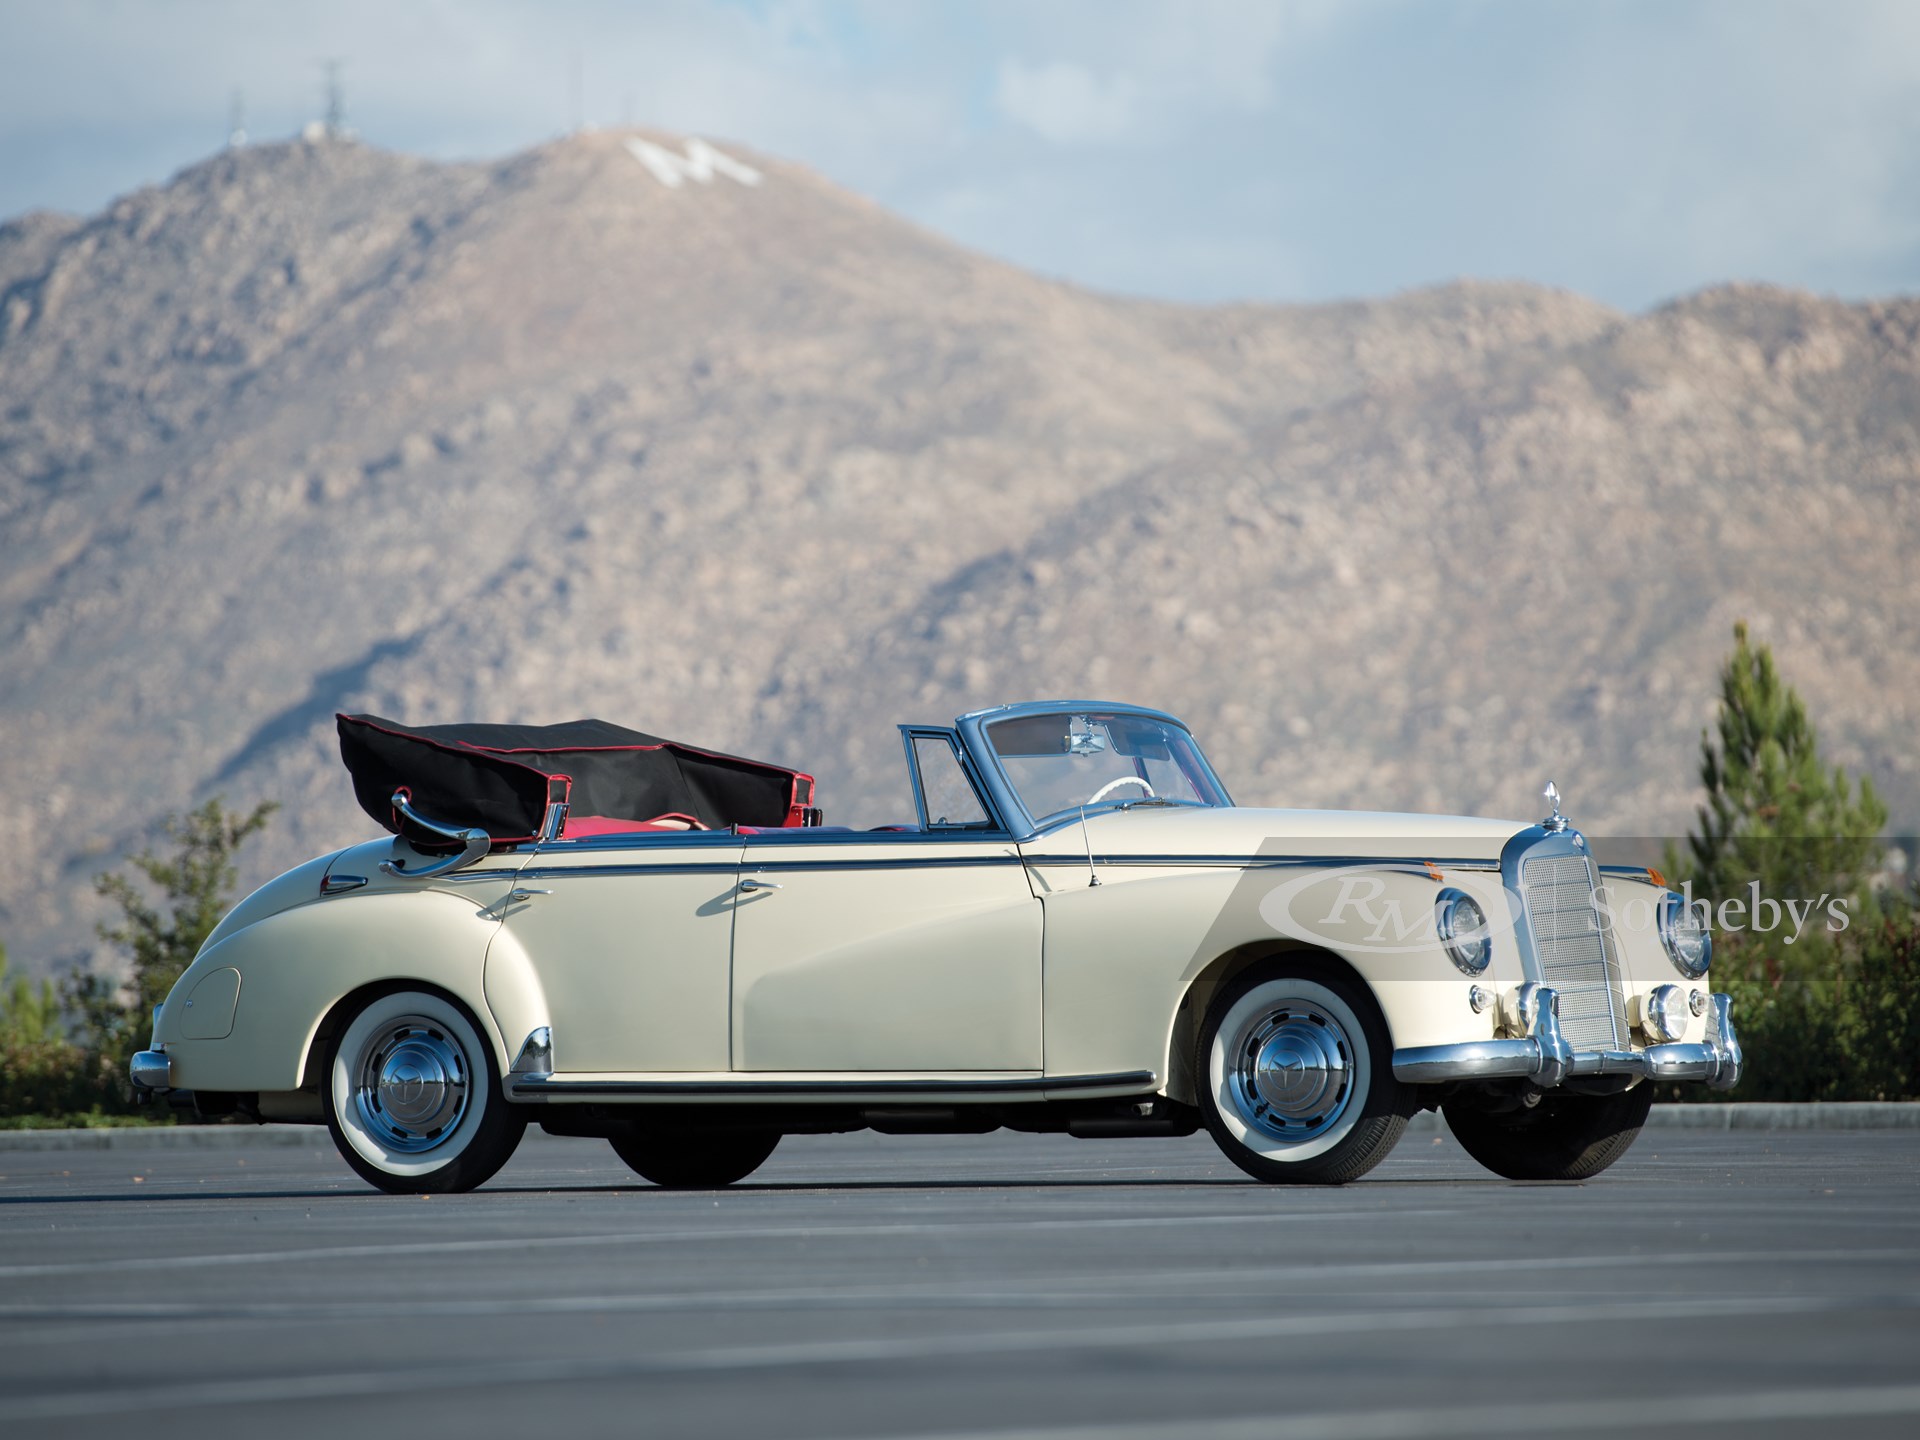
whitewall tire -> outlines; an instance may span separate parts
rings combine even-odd
[[[1390,1152],[1406,1126],[1408,1095],[1391,1074],[1391,1045],[1377,1007],[1364,989],[1329,965],[1307,961],[1257,967],[1223,989],[1210,1007],[1196,1048],[1194,1081],[1205,1122],[1224,1153],[1251,1176],[1273,1183],[1343,1184],[1367,1172]]]
[[[329,1051],[325,1094],[328,1125],[338,1150],[354,1170],[375,1186],[393,1193],[447,1193],[472,1189],[490,1178],[510,1158],[524,1132],[525,1118],[512,1112],[502,1097],[497,1062],[468,1011],[450,998],[433,991],[403,990],[376,995],[362,1004],[339,1030]]]

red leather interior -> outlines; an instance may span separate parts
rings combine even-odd
[[[683,814],[665,814],[646,821],[597,816],[569,814],[561,835],[569,839],[617,834],[682,832],[707,828]]]

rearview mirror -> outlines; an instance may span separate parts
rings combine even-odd
[[[1106,736],[1095,731],[1086,717],[1076,716],[1070,720],[1069,730],[1064,742],[1065,753],[1076,755],[1097,755],[1103,753],[1109,748]]]

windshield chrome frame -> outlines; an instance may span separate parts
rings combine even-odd
[[[1162,722],[1183,733],[1193,745],[1193,751],[1209,783],[1223,801],[1221,808],[1231,808],[1234,802],[1190,730],[1178,717],[1152,708],[1121,703],[1087,700],[1051,700],[1025,702],[972,712],[956,718],[954,729],[960,738],[963,757],[970,760],[993,805],[1004,819],[1008,833],[1017,841],[1033,840],[1042,829],[1026,808],[993,749],[986,729],[999,721],[1037,715],[1087,713],[1134,717]]]

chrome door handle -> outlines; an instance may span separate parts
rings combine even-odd
[[[553,893],[550,889],[531,888],[521,889],[516,888],[506,897],[509,904],[521,902],[542,895],[549,895]]]
[[[766,890],[778,890],[784,887],[779,883],[757,878],[750,877],[743,879],[740,883],[740,890],[750,893]]]

